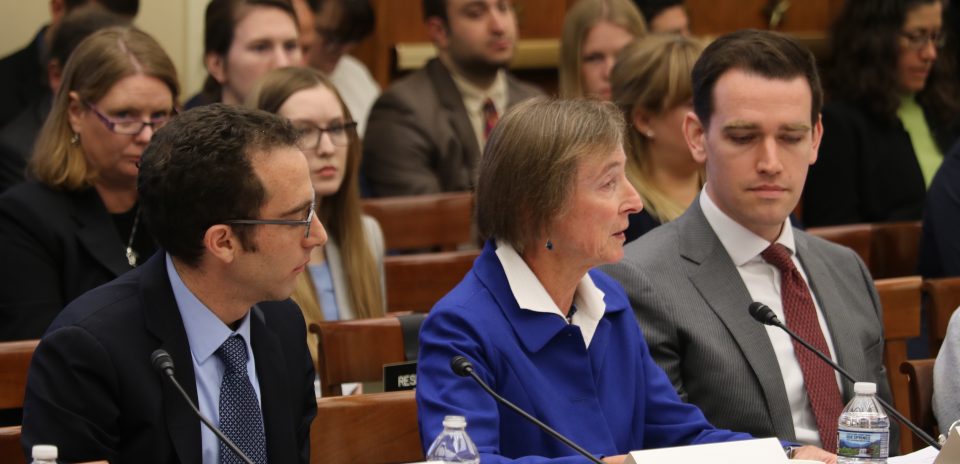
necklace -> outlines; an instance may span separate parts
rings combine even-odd
[[[133,250],[133,244],[137,229],[140,217],[140,207],[138,204],[130,235],[128,239],[125,252],[128,262],[131,267],[137,267],[138,254]]]

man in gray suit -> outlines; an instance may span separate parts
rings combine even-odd
[[[625,286],[654,357],[664,369],[682,398],[700,407],[710,422],[719,427],[836,450],[838,414],[853,395],[853,385],[838,378],[833,371],[777,328],[761,325],[748,314],[748,306],[756,300],[767,305],[789,326],[801,332],[860,381],[876,382],[881,397],[892,400],[883,363],[883,330],[880,304],[869,272],[852,250],[823,241],[790,226],[788,217],[799,200],[809,166],[815,162],[823,129],[820,118],[821,90],[813,56],[793,40],[779,34],[757,31],[740,31],[719,38],[705,50],[693,69],[694,112],[688,113],[682,126],[694,159],[706,165],[707,183],[699,196],[680,218],[654,230],[627,246],[625,260],[605,269]],[[892,426],[889,450],[898,450],[897,427]]]
[[[479,157],[489,131],[506,109],[525,99],[542,94],[540,90],[511,76],[505,68],[513,56],[517,33],[516,17],[511,0],[423,0],[424,15],[428,32],[437,49],[438,57],[429,61],[424,68],[396,82],[375,103],[368,120],[364,143],[364,162],[362,168],[369,192],[375,196],[412,195],[473,189]]]

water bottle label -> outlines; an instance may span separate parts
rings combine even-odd
[[[838,430],[838,448],[837,455],[843,457],[874,459],[883,459],[887,457],[882,454],[888,439],[889,431],[866,431],[844,430]]]

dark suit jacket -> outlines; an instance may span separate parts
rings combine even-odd
[[[46,71],[43,61],[43,37],[46,31],[45,25],[27,46],[15,52],[0,59],[0,127],[4,126],[18,114],[33,100],[40,96],[45,90],[50,91],[45,79]]]
[[[926,191],[926,184],[909,135],[899,121],[892,123],[885,122],[857,107],[843,102],[831,102],[823,107],[824,133],[817,161],[811,168],[805,185],[803,199],[803,222],[809,227],[868,222],[912,221],[921,219]],[[957,134],[939,123],[927,113],[928,123],[943,154],[950,148]]]
[[[919,261],[919,272],[925,277],[939,277],[960,276],[960,144],[956,144],[946,156],[929,189],[924,216]]]
[[[60,458],[67,463],[106,459],[115,463],[201,463],[201,424],[172,384],[152,368],[150,354],[161,347],[171,355],[176,367],[175,376],[193,400],[197,401],[196,384],[187,337],[166,272],[163,252],[155,254],[147,263],[109,283],[82,296],[64,310],[44,336],[32,359],[25,400],[22,444],[26,450],[39,443],[57,444]],[[307,346],[304,320],[297,306],[289,300],[259,304],[252,309],[250,337],[258,375],[269,463],[307,463],[309,459],[309,428],[317,410],[313,386],[315,374]]]
[[[36,139],[50,110],[52,102],[52,96],[49,91],[33,101],[16,117],[0,130],[0,194],[25,180],[27,164],[31,157]]]
[[[423,68],[398,81],[379,97],[370,113],[363,146],[364,152],[362,171],[370,193],[374,196],[414,195],[443,192],[473,190],[481,152],[460,93],[447,69],[438,59],[433,59]],[[531,97],[542,95],[542,91],[507,74],[508,107]]]
[[[65,305],[87,291],[105,283],[131,269],[124,255],[125,246],[97,192],[92,188],[78,192],[59,192],[35,182],[26,182],[0,195],[0,254],[4,262],[0,269],[0,326],[0,340],[35,339],[40,337]]]
[[[679,219],[656,228],[626,247],[626,256],[621,262],[604,269],[625,287],[654,357],[664,369],[682,398],[700,407],[709,421],[717,427],[749,433],[758,437],[773,436],[795,442],[795,433],[782,375],[766,328],[747,314],[752,298],[728,254],[704,216],[697,199],[689,208]],[[797,253],[828,325],[839,364],[859,380],[877,383],[879,395],[892,402],[883,361],[883,324],[879,300],[867,269],[854,252],[794,229]],[[853,397],[853,384],[843,381],[844,403]],[[890,451],[898,449],[897,427],[891,427]]]

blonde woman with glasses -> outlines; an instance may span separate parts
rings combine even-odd
[[[175,66],[159,44],[147,34],[132,27],[113,27],[96,32],[79,44],[66,64],[61,84],[50,113],[38,137],[29,167],[28,181],[7,191],[0,199],[0,254],[5,262],[0,268],[0,340],[31,339],[39,338],[63,307],[75,298],[144,262],[157,249],[148,226],[140,217],[137,188],[140,158],[154,133],[174,117],[179,88]]]
[[[334,86],[316,70],[290,67],[270,71],[256,85],[247,102],[249,106],[278,114],[290,120],[301,133],[301,147],[307,158],[316,195],[315,209],[330,238],[326,244],[313,250],[307,269],[299,278],[292,298],[301,306],[307,324],[327,320],[340,320],[383,316],[385,309],[383,268],[384,248],[383,234],[376,220],[362,214],[359,196],[358,173],[362,150],[354,121]],[[311,353],[316,361],[317,341],[313,335],[308,335]]]

